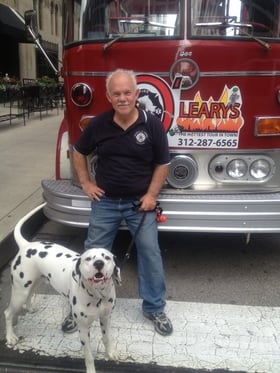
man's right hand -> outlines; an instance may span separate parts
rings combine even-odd
[[[102,197],[105,193],[105,191],[97,186],[97,184],[93,181],[88,181],[82,184],[81,184],[83,191],[87,194],[90,199],[90,200],[95,201],[93,200],[99,201],[101,196]]]

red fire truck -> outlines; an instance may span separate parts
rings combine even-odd
[[[79,186],[71,162],[73,145],[91,118],[110,107],[105,95],[105,79],[108,73],[117,68],[133,69],[136,73],[140,90],[139,106],[159,117],[167,133],[172,159],[168,178],[159,196],[159,201],[167,218],[166,222],[159,224],[159,229],[169,231],[193,232],[280,233],[280,0],[63,0],[65,38],[62,74],[64,81],[66,101],[65,113],[58,135],[56,161],[56,180],[42,180],[43,193],[46,204],[44,212],[52,220],[73,226],[87,227],[91,203]],[[94,153],[88,159],[88,166],[93,178],[96,157]]]

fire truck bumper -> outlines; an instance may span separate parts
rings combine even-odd
[[[280,191],[265,193],[243,192],[235,193],[217,194],[217,191],[212,193],[208,192],[189,192],[186,190],[166,190],[160,194],[158,199],[166,217],[166,222],[159,223],[159,229],[165,231],[198,232],[261,233],[280,233]],[[91,205],[90,201],[80,188],[72,184],[70,180],[42,180],[43,193],[43,197],[46,202],[44,210],[45,215],[51,220],[67,225],[78,227],[87,227],[88,224]],[[124,224],[121,228],[125,228]]]

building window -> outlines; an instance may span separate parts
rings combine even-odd
[[[57,36],[59,35],[58,28],[58,16],[59,18],[58,10],[58,6],[56,3],[55,8],[55,35]]]
[[[42,30],[43,30],[43,8],[44,10],[43,4],[43,0],[39,0],[38,15],[39,29]]]
[[[54,34],[54,21],[55,23],[54,16],[54,4],[55,3],[51,2],[51,8],[50,6],[51,10],[51,34]]]

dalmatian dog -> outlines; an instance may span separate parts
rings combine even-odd
[[[93,355],[91,350],[89,329],[94,320],[99,319],[107,357],[113,360],[117,359],[117,354],[113,347],[110,335],[110,317],[115,304],[116,297],[114,279],[118,285],[121,281],[120,270],[116,265],[112,253],[102,248],[89,249],[81,255],[58,244],[45,242],[29,242],[21,235],[21,226],[44,205],[40,205],[29,213],[18,222],[14,231],[14,237],[19,249],[11,265],[11,275],[12,281],[11,298],[8,308],[4,311],[6,323],[6,338],[8,346],[14,346],[19,340],[13,329],[13,320],[23,306],[30,308],[32,291],[38,281],[42,277],[48,281],[56,291],[66,297],[69,301],[73,317],[77,324],[80,338],[84,350],[86,373],[96,373]]]

